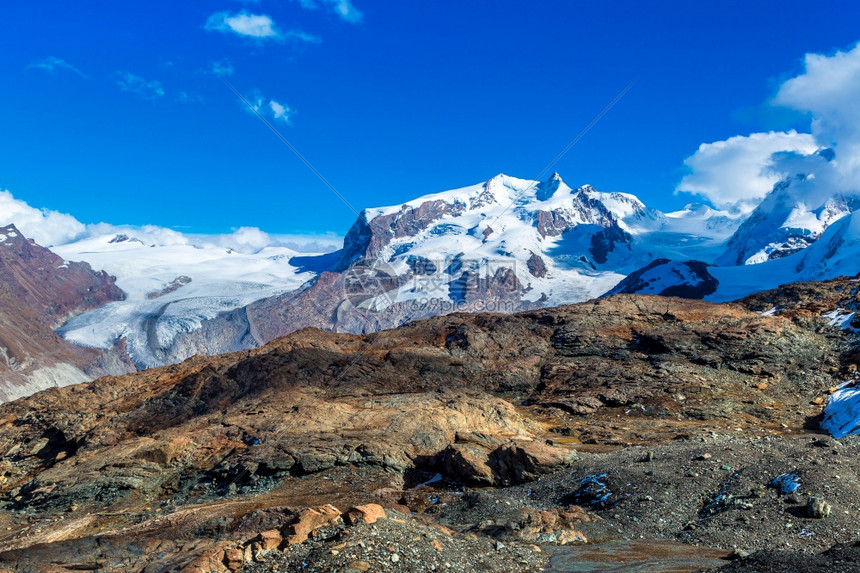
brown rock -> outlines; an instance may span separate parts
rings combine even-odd
[[[352,561],[347,567],[347,571],[353,571],[359,573],[365,573],[370,570],[371,566],[370,562],[362,561]]]
[[[299,513],[296,522],[289,526],[287,542],[292,545],[304,542],[316,530],[336,520],[341,516],[341,512],[333,506],[330,504],[313,508],[308,508]]]
[[[279,548],[283,540],[281,533],[277,530],[269,530],[261,533],[260,536],[260,543],[263,550],[274,550]]]
[[[354,525],[359,523],[372,524],[376,522],[378,518],[387,518],[386,513],[382,506],[374,503],[356,506],[347,511],[344,515],[345,521],[350,525]]]
[[[235,548],[227,548],[224,552],[223,563],[229,571],[235,571],[244,565],[245,562],[243,549]]]
[[[564,529],[557,532],[557,542],[559,545],[563,545],[575,543],[587,543],[588,541],[584,534],[574,529]]]
[[[556,471],[568,465],[577,458],[576,453],[562,448],[535,441],[512,441],[495,450],[492,457],[502,480],[508,483],[521,483],[533,480],[540,476]]]
[[[488,486],[496,483],[490,460],[490,452],[480,446],[472,444],[453,444],[442,452],[445,473],[452,478],[467,484],[477,486]]]

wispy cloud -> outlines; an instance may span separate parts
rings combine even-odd
[[[288,40],[295,40],[303,42],[308,43],[316,44],[321,43],[321,37],[299,30],[290,30],[282,34],[282,38]]]
[[[264,14],[253,14],[244,10],[234,14],[226,11],[214,13],[207,20],[204,26],[206,30],[238,35],[245,38],[260,41],[280,41],[293,40],[310,43],[317,43],[321,40],[317,36],[298,30],[292,30],[284,31],[280,30],[272,18]]]
[[[155,80],[148,80],[125,71],[119,73],[119,78],[116,84],[124,91],[134,93],[148,99],[155,99],[165,96],[165,91],[160,82]]]
[[[350,0],[297,0],[302,7],[306,9],[317,9],[324,6],[331,12],[337,15],[342,19],[350,23],[360,23],[363,18],[363,13],[356,8],[352,4]]]
[[[29,67],[42,70],[51,73],[55,73],[63,71],[71,72],[85,78],[88,77],[82,71],[60,58],[54,56],[50,56],[38,61],[31,63]]]
[[[225,77],[232,76],[234,72],[234,69],[231,63],[227,60],[222,60],[220,61],[213,61],[210,66],[209,73],[218,77]]]
[[[294,110],[287,105],[270,98],[264,97],[258,90],[254,90],[252,97],[245,98],[252,108],[253,111],[276,120],[280,120],[287,124],[291,124],[291,117],[295,114]]]

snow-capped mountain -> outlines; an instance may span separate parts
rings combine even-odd
[[[725,252],[714,262],[719,265],[727,266],[755,264],[789,255],[805,248],[815,242],[830,225],[860,207],[860,200],[857,196],[838,193],[823,193],[813,170],[779,181],[773,189],[758,205],[727,243]],[[835,155],[829,148],[805,158],[810,165],[809,169],[834,160]]]
[[[570,188],[557,173],[542,182],[498,175],[483,183],[417,198],[404,204],[365,210],[346,235],[342,250],[324,255],[300,254],[281,246],[239,252],[212,242],[196,241],[177,233],[136,229],[93,235],[52,248],[66,260],[82,260],[117,277],[117,284],[126,294],[125,299],[72,319],[58,331],[69,342],[104,350],[123,340],[131,360],[140,368],[179,361],[197,353],[214,353],[252,347],[307,325],[349,331],[375,330],[443,312],[493,310],[504,312],[587,300],[608,291],[628,273],[658,257],[673,257],[683,251],[712,256],[741,221],[699,204],[666,214],[648,208],[632,194],[600,192],[589,186]]]
[[[679,262],[666,259],[655,259],[652,263],[630,274],[603,296],[611,296],[617,294],[631,294],[635,293],[698,299],[703,298],[713,293],[718,288],[718,281],[709,273],[707,264],[696,260]]]
[[[358,260],[384,261],[399,276],[415,274],[435,276],[432,294],[413,281],[400,287],[396,300],[422,299],[432,295],[454,299],[458,278],[466,271],[487,272],[493,265],[510,267],[523,291],[522,300],[550,305],[585,300],[603,293],[629,272],[661,256],[670,257],[685,249],[701,254],[715,254],[722,243],[740,224],[739,220],[704,206],[691,205],[683,210],[666,214],[648,208],[631,194],[600,192],[587,185],[572,190],[556,173],[546,181],[539,182],[498,175],[485,183],[419,198],[398,206],[367,209],[347,234],[336,270],[342,271]]]
[[[860,209],[837,220],[826,229],[819,239],[804,249],[781,258],[769,260],[760,264],[716,267],[709,267],[708,272],[720,283],[715,292],[704,298],[718,302],[732,300],[763,290],[774,288],[782,284],[800,281],[820,280],[842,276],[856,276],[860,270]]]
[[[244,313],[261,343],[305,326],[352,332],[365,332],[397,326],[412,320],[458,310],[506,312],[583,301],[601,294],[616,284],[625,274],[658,257],[674,256],[685,250],[715,256],[741,220],[706,207],[693,205],[668,215],[645,207],[639,199],[629,194],[600,192],[589,186],[572,189],[556,174],[543,183],[500,175],[480,184],[426,196],[395,206],[364,210],[345,238],[343,250],[320,257],[297,257],[292,263],[322,273],[299,291],[255,302]]]

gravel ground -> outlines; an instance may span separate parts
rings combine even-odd
[[[255,573],[281,571],[364,573],[368,571],[434,571],[503,573],[541,571],[548,557],[535,545],[497,542],[482,536],[457,534],[408,516],[389,511],[389,519],[381,519],[370,525],[361,524],[348,528],[334,528],[285,552],[270,553],[263,562],[248,564],[242,569],[242,573]]]
[[[853,436],[838,442],[824,435],[752,438],[718,437],[702,442],[681,442],[649,449],[631,448],[603,454],[586,454],[573,467],[530,484],[510,488],[466,490],[457,501],[433,509],[441,523],[457,529],[477,531],[512,525],[525,508],[544,510],[576,503],[601,519],[576,526],[593,542],[614,539],[665,539],[712,547],[747,551],[774,550],[798,550],[818,552],[860,537],[856,522],[860,511],[860,440]],[[603,502],[583,494],[582,480],[597,475],[605,486],[599,497],[610,494]],[[809,496],[820,497],[832,507],[829,515],[818,519],[806,515]],[[797,475],[800,485],[789,495],[767,484],[782,474]]]

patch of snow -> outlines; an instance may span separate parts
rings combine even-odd
[[[837,309],[822,315],[824,317],[830,319],[828,325],[832,327],[838,327],[842,329],[852,329],[850,323],[855,314],[854,312],[847,312],[842,309]]]
[[[820,424],[821,428],[837,439],[860,431],[860,387],[856,386],[854,381],[848,381],[839,386],[837,390],[830,396],[824,411],[824,417]]]

